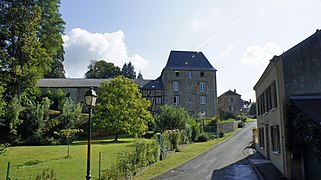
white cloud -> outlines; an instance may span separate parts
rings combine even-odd
[[[87,69],[90,60],[105,60],[113,63],[121,68],[125,62],[131,61],[135,68],[135,71],[143,71],[149,68],[149,62],[142,57],[136,54],[130,57],[127,50],[125,42],[124,43],[125,38],[124,33],[121,31],[110,33],[92,33],[80,28],[74,28],[70,32],[63,36],[65,51],[65,59],[64,63],[67,77],[83,77]]]
[[[246,65],[259,66],[263,65],[264,66],[268,64],[269,60],[273,58],[274,55],[280,55],[282,52],[282,47],[274,43],[266,43],[264,47],[256,46],[252,46],[248,47],[241,60],[241,64],[242,63]]]

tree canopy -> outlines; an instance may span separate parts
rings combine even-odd
[[[147,109],[151,103],[142,97],[137,86],[133,81],[126,78],[122,76],[119,76],[109,82],[102,83],[97,93],[98,93],[97,105],[95,108],[95,113],[93,117],[94,127],[101,128],[111,133],[115,133],[116,135],[115,140],[117,141],[118,134],[125,132],[136,136],[140,136],[144,134],[148,129],[148,123],[153,121],[153,117]]]
[[[116,66],[112,63],[102,60],[96,61],[98,60],[92,60],[88,66],[88,70],[85,74],[85,77],[88,78],[93,78],[104,79],[113,78],[118,76],[121,75],[121,71],[119,67]]]
[[[121,70],[123,76],[128,78],[131,79],[135,79],[136,77],[136,73],[134,69],[134,67],[130,61],[128,64],[126,63],[125,62],[122,68],[122,72]]]
[[[169,105],[163,105],[160,109],[159,113],[155,115],[155,121],[156,129],[162,132],[162,131],[169,130],[180,129],[180,130],[185,128],[187,122],[190,118],[188,114],[185,109]]]

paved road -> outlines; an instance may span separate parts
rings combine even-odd
[[[258,179],[255,172],[249,163],[243,151],[249,144],[252,138],[252,128],[256,126],[256,122],[254,123],[248,123],[246,127],[241,130],[229,139],[214,148],[184,164],[166,173],[161,175],[154,178],[156,180],[160,180],[164,179],[169,180],[196,180],[223,179],[251,179],[255,180]]]

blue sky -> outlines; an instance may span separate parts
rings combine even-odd
[[[275,55],[279,55],[314,33],[317,29],[321,29],[321,0],[244,0],[240,1],[234,0],[219,1],[215,0],[157,0],[90,0],[80,0],[74,1],[62,0],[60,11],[66,23],[66,28],[64,37],[65,45],[65,66],[67,77],[83,77],[90,60],[97,59],[103,59],[121,67],[126,62],[132,61],[137,71],[141,71],[145,79],[154,79],[158,77],[166,63],[168,57],[171,50],[202,51],[207,58],[217,70],[217,76],[218,96],[230,89],[235,90],[242,95],[242,99],[255,99],[253,87],[263,72],[269,61]]]

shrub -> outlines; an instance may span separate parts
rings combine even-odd
[[[219,132],[219,138],[225,137],[224,136],[224,132]]]
[[[220,121],[219,117],[215,117],[211,118],[208,124],[208,126],[213,126],[217,124],[219,121],[220,123]]]
[[[201,130],[201,126],[200,122],[198,122],[194,119],[190,119],[188,122],[188,123],[190,126],[191,135],[190,137],[190,141],[195,141],[197,136],[199,135]]]
[[[246,124],[242,121],[238,123],[238,128],[243,128],[245,125]]]
[[[246,116],[238,115],[236,118],[236,120],[239,120],[245,123],[247,119],[247,117]]]
[[[106,170],[106,173],[103,179],[129,179],[136,175],[137,171],[141,168],[154,163],[158,161],[160,152],[159,151],[159,147],[158,143],[154,140],[137,140],[135,143],[135,149],[133,150],[125,150],[119,153],[116,159],[116,161],[110,168]]]
[[[203,133],[199,134],[196,138],[196,141],[199,142],[204,142],[208,141],[209,137],[207,133]]]
[[[177,129],[175,130],[167,130],[163,132],[163,136],[165,136],[165,138],[169,140],[170,144],[170,150],[178,150],[178,145],[182,144],[181,143],[181,132]]]
[[[36,180],[56,180],[57,178],[56,179],[56,175],[54,171],[55,170],[51,170],[48,168],[49,169],[45,169],[41,172],[43,173],[38,173],[35,179]]]

